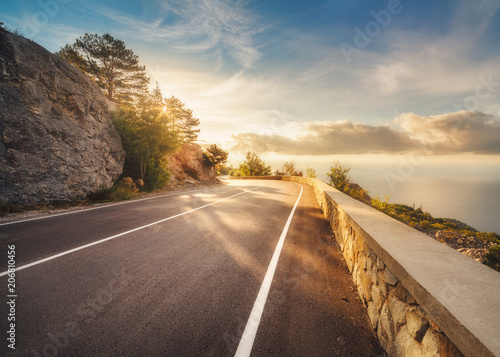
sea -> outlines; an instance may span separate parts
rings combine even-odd
[[[383,200],[387,198],[392,203],[401,203],[420,208],[436,217],[457,219],[479,231],[500,233],[500,156],[460,156],[438,157],[388,156],[367,155],[353,156],[347,155],[339,158],[333,157],[304,157],[298,156],[289,160],[295,161],[297,168],[305,170],[306,166],[314,168],[318,178],[326,181],[326,174],[333,163],[337,161],[351,168],[350,175],[352,182],[356,182],[369,192],[370,196],[379,198]],[[278,161],[271,159],[273,170],[280,167]]]

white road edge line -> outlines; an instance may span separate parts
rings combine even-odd
[[[23,219],[15,221],[11,221],[3,223],[0,223],[0,226],[4,226],[9,225],[38,220],[50,218],[60,216],[72,214],[79,213],[105,208],[132,203],[149,200],[165,197],[172,196],[201,191],[211,187],[201,188],[199,189],[166,194],[150,197],[143,198],[121,202],[109,204],[105,203],[99,206],[95,207],[86,208],[78,210],[67,212],[52,214],[48,214],[32,218]]]
[[[234,357],[246,357],[250,356],[251,352],[262,315],[270,289],[274,275],[283,245],[294,214],[300,200],[303,190],[303,186],[299,184],[301,191],[289,216],[278,242],[268,268],[257,297],[250,315],[245,328],[236,352]]]
[[[181,213],[146,225],[138,227],[134,229],[111,236],[82,246],[68,250],[28,264],[16,267],[16,271],[18,271],[61,257],[92,246],[97,245],[110,240],[147,228],[152,226],[187,214],[213,205],[227,200],[246,193],[250,192],[259,188],[263,186],[263,183],[261,185],[252,189],[243,191],[239,193],[202,206]],[[5,271],[0,273],[0,277],[7,275],[9,271]]]

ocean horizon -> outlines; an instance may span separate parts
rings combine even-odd
[[[286,159],[282,156],[278,161],[275,157],[263,155],[265,161],[272,166],[273,172],[281,167],[284,161],[289,160],[295,161],[297,168],[305,172],[306,167],[314,168],[318,178],[327,181],[326,173],[337,159],[343,164],[351,168],[350,176],[352,182],[358,183],[362,187],[373,197],[383,199],[387,196],[390,203],[400,203],[421,208],[435,217],[455,219],[467,224],[479,231],[500,233],[500,166],[495,158],[486,156],[478,156],[475,161],[463,161],[459,156],[435,158],[429,157],[387,156],[367,155],[307,157],[298,156]]]

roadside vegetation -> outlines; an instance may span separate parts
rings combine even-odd
[[[349,174],[351,168],[337,161],[330,169],[327,175],[329,179],[329,185],[336,188],[354,198],[359,200],[396,219],[414,228],[427,234],[439,231],[453,232],[459,234],[469,237],[473,237],[483,241],[495,243],[496,245],[490,247],[486,259],[485,264],[500,272],[500,240],[500,235],[495,233],[479,232],[473,228],[461,222],[452,219],[442,218],[435,218],[429,212],[424,212],[421,208],[417,208],[407,205],[389,202],[389,196],[382,200],[378,198],[371,198],[365,190],[358,185],[351,182]]]
[[[207,149],[202,155],[204,165],[214,169],[216,174],[220,174],[220,171],[224,171],[228,168],[224,165],[227,161],[229,153],[216,145],[217,144],[211,144]]]
[[[194,143],[198,138],[200,121],[181,100],[173,96],[169,98],[164,97],[157,82],[154,89],[150,90],[150,79],[146,74],[145,66],[140,65],[138,56],[121,41],[108,34],[84,34],[72,44],[65,45],[56,54],[65,59],[80,70],[102,89],[107,98],[115,104],[116,109],[110,113],[111,119],[120,137],[126,155],[122,174],[111,187],[101,189],[85,198],[79,198],[68,202],[45,205],[20,206],[0,201],[0,216],[36,209],[57,209],[103,202],[112,202],[130,199],[145,193],[165,189],[170,179],[170,173],[167,168],[168,156],[174,153],[185,144]],[[202,157],[205,165],[217,168],[226,162],[228,153],[213,144]]]
[[[271,166],[266,165],[264,161],[254,152],[248,152],[246,156],[245,161],[236,169],[231,170],[229,173],[230,176],[267,176],[271,175]]]
[[[126,153],[123,173],[111,188],[100,190],[90,197],[91,200],[104,201],[113,201],[132,198],[141,193],[164,189],[171,178],[167,167],[167,157],[177,151],[182,145],[197,142],[200,120],[194,116],[193,111],[185,106],[181,100],[173,96],[167,99],[163,95],[157,83],[153,90],[149,91],[150,78],[147,77],[145,67],[140,65],[138,56],[121,41],[108,34],[85,34],[74,42],[63,47],[57,54],[67,60],[86,74],[104,91],[108,99],[118,104],[117,109],[111,113],[111,118],[120,136]],[[218,170],[226,162],[228,153],[213,144],[203,155],[203,165]]]

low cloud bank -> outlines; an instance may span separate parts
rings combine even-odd
[[[493,116],[479,112],[469,111],[461,111],[453,113],[424,117],[411,113],[404,113],[395,118],[393,126],[360,124],[345,121],[337,122],[293,123],[288,124],[296,134],[293,138],[277,134],[267,135],[251,133],[240,133],[232,136],[233,142],[231,151],[242,153],[253,151],[260,153],[272,152],[280,154],[299,155],[356,154],[379,153],[400,153],[422,151],[426,154],[450,154],[457,153],[500,154],[500,122],[494,120]]]

